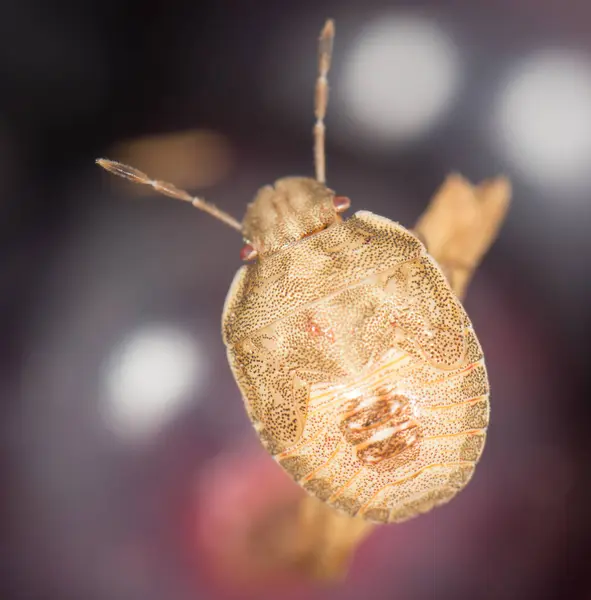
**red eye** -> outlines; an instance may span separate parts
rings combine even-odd
[[[240,258],[244,261],[248,261],[254,259],[258,254],[257,250],[250,244],[245,244],[240,252]]]
[[[351,203],[350,197],[342,196],[335,196],[333,199],[333,205],[337,212],[338,213],[346,211],[350,207]]]

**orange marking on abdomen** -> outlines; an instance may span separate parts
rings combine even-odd
[[[432,436],[426,436],[421,439],[424,441],[440,439],[458,437],[462,435],[472,435],[482,433],[486,431],[486,428],[477,428],[475,429],[471,429],[459,432],[448,434],[443,434]]]
[[[317,473],[323,469],[334,459],[341,449],[342,445],[342,442],[339,442],[336,448],[326,461],[313,470],[307,475],[298,482],[302,483],[310,481],[314,476]]]
[[[339,488],[332,494],[328,500],[328,502],[334,502],[341,494],[346,488],[350,486],[363,470],[361,467],[344,485]]]
[[[470,461],[453,461],[455,462],[441,463],[436,463],[423,467],[411,475],[389,483],[383,486],[370,497],[360,508],[357,514],[358,515],[366,511],[367,509],[379,494],[384,490],[388,488],[405,482],[417,477],[424,472],[430,469],[439,467],[450,468],[466,465],[467,466],[471,466],[474,464]]]
[[[311,394],[310,401],[315,403],[319,400],[332,396],[334,396],[333,400],[321,404],[309,409],[309,415],[326,409],[336,403],[346,399],[345,395],[353,390],[361,392],[372,386],[382,383],[390,377],[392,373],[387,373],[380,378],[379,374],[397,364],[409,356],[406,353],[392,361],[372,370],[367,374],[355,380],[350,381],[347,385],[336,385],[332,390],[324,391],[318,395]]]
[[[451,375],[445,375],[439,378],[429,382],[426,382],[422,384],[424,387],[433,386],[443,382],[449,381],[454,379],[472,370],[476,367],[482,365],[483,363],[482,359],[476,362],[471,363],[465,367],[461,370],[456,372]]]
[[[460,402],[448,404],[442,404],[427,406],[422,409],[425,410],[432,410],[447,409],[464,405],[469,404],[475,404],[482,400],[488,400],[488,394],[487,394],[465,400]]]
[[[316,433],[309,438],[303,440],[299,443],[287,450],[279,454],[275,455],[275,459],[279,461],[297,454],[304,448],[313,442],[325,432],[323,429],[319,429]]]
[[[375,371],[371,370],[368,374],[361,377],[354,382],[360,386],[380,372],[387,368],[394,366],[408,356],[406,352],[403,355],[390,362],[385,364],[381,366],[377,369]],[[316,400],[329,396],[335,392],[333,391],[329,391],[321,394],[317,396],[310,396]]]

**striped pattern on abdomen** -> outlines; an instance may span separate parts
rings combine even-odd
[[[403,521],[451,499],[468,482],[483,449],[489,412],[487,376],[480,349],[476,343],[465,365],[453,371],[442,371],[399,349],[394,349],[356,378],[334,385],[316,385],[312,387],[306,423],[301,437],[296,444],[274,457],[309,492],[348,514],[382,522]],[[468,327],[467,338],[475,336]]]

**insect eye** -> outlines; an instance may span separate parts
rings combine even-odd
[[[248,261],[254,259],[258,254],[257,250],[250,244],[245,244],[240,252],[240,258],[244,261]]]
[[[350,207],[351,203],[350,197],[342,196],[335,196],[333,199],[333,205],[337,212],[338,213],[346,211]]]

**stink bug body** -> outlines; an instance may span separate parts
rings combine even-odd
[[[148,184],[164,194],[186,200],[241,232],[246,242],[240,257],[249,262],[236,273],[223,309],[222,330],[231,368],[244,398],[246,409],[262,442],[280,465],[307,491],[347,514],[379,522],[403,521],[451,499],[469,481],[483,448],[489,412],[487,378],[482,351],[469,319],[442,272],[418,238],[398,223],[362,210],[345,221],[339,215],[349,207],[349,199],[336,194],[325,185],[324,118],[328,96],[327,80],[335,26],[329,20],[320,35],[319,72],[316,89],[315,159],[316,179],[299,177],[283,178],[259,191],[241,223],[214,206],[128,166],[102,159],[97,162],[108,170],[136,182]]]

